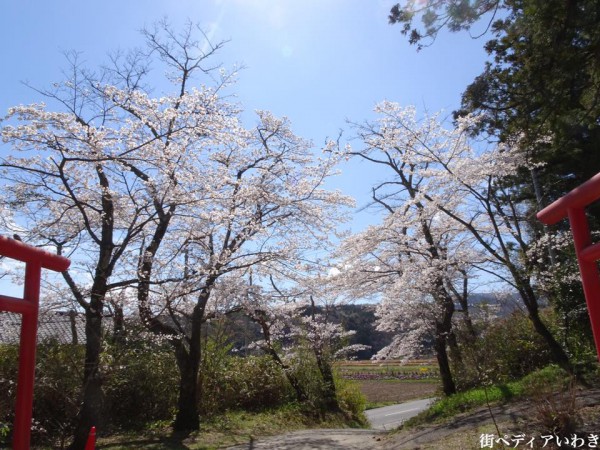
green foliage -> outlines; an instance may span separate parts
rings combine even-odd
[[[38,345],[36,363],[36,376],[34,394],[34,406],[33,411],[34,425],[32,437],[35,441],[58,444],[62,447],[68,440],[74,431],[75,419],[79,406],[84,354],[84,347],[65,344],[60,344],[54,341],[48,341]]]
[[[511,14],[493,25],[493,38],[485,46],[493,61],[488,63],[484,72],[468,87],[463,96],[463,112],[485,113],[486,117],[486,131],[503,139],[511,135],[520,135],[524,140],[522,146],[534,161],[546,163],[538,172],[539,182],[547,201],[556,199],[600,171],[600,157],[597,151],[600,135],[598,120],[600,113],[600,67],[597,56],[597,49],[600,42],[600,12],[595,1],[565,2],[561,0],[505,0]]]
[[[356,424],[361,425],[367,423],[366,417],[363,415],[366,408],[366,398],[362,393],[357,383],[351,380],[345,379],[336,374],[335,380],[338,403],[342,411]]]
[[[316,410],[326,409],[323,403],[325,396],[325,391],[326,387],[320,372],[313,352],[305,346],[300,346],[295,349],[295,353],[289,358],[289,363],[294,373],[298,379],[308,397],[308,403]]]
[[[220,414],[226,411],[239,409],[252,410],[266,409],[280,406],[291,400],[293,394],[280,368],[267,356],[249,356],[243,357],[230,355],[230,346],[222,346],[212,340],[208,340],[204,347],[199,379],[200,389],[200,414],[206,417]]]
[[[556,365],[552,364],[532,372],[524,377],[514,381],[473,388],[438,400],[427,410],[407,422],[406,426],[413,426],[418,424],[432,422],[452,417],[458,414],[478,407],[505,402],[514,399],[529,397],[538,402],[536,407],[540,419],[548,421],[557,420],[563,431],[571,425],[574,414],[574,403],[572,377],[565,371]]]
[[[107,409],[108,425],[117,428],[139,428],[149,421],[172,418],[177,390],[177,370],[170,349],[163,344],[146,341],[141,338],[130,338],[119,344],[107,342],[101,359],[105,373],[104,386]],[[32,440],[36,443],[62,448],[73,434],[80,400],[83,360],[85,351],[83,346],[66,344],[49,341],[38,345],[34,397]],[[5,345],[0,347],[0,402],[2,414],[0,421],[1,434],[6,435],[6,429],[12,427],[18,360],[18,345]]]
[[[325,382],[319,369],[317,363],[314,353],[307,348],[300,347],[296,351],[291,361],[292,368],[308,396],[307,408],[315,413],[322,414],[331,410],[331,405],[327,403],[330,393],[328,391],[329,387]],[[357,424],[364,423],[364,418],[363,414],[366,404],[366,399],[360,391],[357,384],[351,380],[342,378],[340,371],[333,367],[332,368],[335,386],[335,400],[340,411]]]
[[[505,383],[522,377],[550,363],[552,359],[551,355],[544,340],[535,330],[527,315],[520,311],[516,311],[504,319],[498,319],[481,330],[481,335],[476,341],[470,342],[463,337],[462,341],[468,343],[461,347],[462,361],[458,364],[453,360],[456,376],[456,382],[459,390],[465,390],[486,383]]]
[[[423,37],[435,38],[440,29],[446,26],[451,32],[467,29],[487,12],[499,9],[503,11],[486,30],[491,30],[491,38],[484,46],[491,58],[484,71],[464,92],[462,109],[458,115],[474,112],[486,114],[485,130],[503,140],[511,135],[519,135],[526,140],[523,146],[536,161],[544,161],[548,165],[541,169],[542,185],[548,198],[553,199],[600,171],[600,159],[597,150],[600,134],[598,119],[600,115],[600,65],[598,61],[598,46],[600,42],[600,11],[595,0],[572,1],[554,0],[486,0],[470,2],[461,0],[416,2],[411,0],[402,5],[395,5],[390,12],[390,23],[401,25],[403,34],[409,34],[411,42],[422,46]],[[412,21],[419,16],[423,22],[423,29],[412,28]],[[551,142],[543,142],[542,137],[551,137]]]
[[[230,354],[231,346],[208,337],[203,344],[202,362],[199,382],[201,387],[200,406],[201,414],[207,419],[222,417],[224,413],[241,410],[258,412],[271,410],[294,404],[295,394],[281,368],[268,356],[237,356]],[[305,414],[327,417],[329,405],[325,403],[327,387],[320,372],[314,355],[309,349],[300,347],[290,359],[290,368],[301,384],[308,397],[307,403],[299,406]],[[340,378],[334,370],[337,402],[340,410],[351,423],[358,425],[365,424],[363,413],[366,401],[355,383]]]
[[[81,375],[75,368],[82,366],[83,352],[81,348],[68,345],[62,345],[52,341],[48,341],[37,346],[36,379],[34,390],[32,439],[36,442],[59,445],[62,447],[73,431],[75,415],[77,412]],[[0,350],[0,410],[2,414],[0,418],[0,443],[6,443],[10,441],[14,414],[18,365],[19,345],[1,345]]]
[[[474,388],[467,391],[457,393],[450,396],[444,397],[437,401],[427,410],[420,414],[415,418],[407,422],[408,425],[414,425],[420,423],[429,422],[450,417],[473,408],[486,405],[488,403],[501,402],[509,400],[523,395],[524,389],[520,382],[516,382],[509,383],[485,387]]]
[[[469,29],[474,22],[487,13],[495,10],[503,3],[498,0],[478,0],[474,1],[456,0],[441,1],[433,0],[417,1],[409,0],[401,4],[396,4],[390,9],[389,23],[401,25],[401,33],[409,36],[409,43],[417,45],[419,49],[433,42],[442,28],[447,27],[452,31]],[[423,25],[422,29],[413,26],[414,17],[420,17]]]
[[[542,393],[552,393],[562,391],[568,388],[572,380],[572,378],[567,372],[556,365],[552,364],[541,369],[531,373],[524,377],[520,382],[523,387],[525,394],[532,396]]]
[[[0,445],[4,444],[8,445],[10,441],[10,435],[14,418],[14,410],[16,391],[17,370],[18,358],[18,346],[14,345],[0,345]]]
[[[307,353],[308,361],[298,360],[294,369],[301,375],[311,399],[310,404],[294,406],[294,393],[282,371],[268,356],[237,356],[231,354],[230,347],[208,337],[203,345],[203,362],[200,380],[202,394],[200,404],[204,419],[215,426],[216,422],[230,421],[236,411],[248,420],[252,414],[262,417],[278,410],[283,422],[299,422],[292,427],[301,427],[301,423],[336,420],[348,424],[359,426],[365,423],[362,414],[365,402],[357,387],[349,381],[336,378],[336,384],[341,413],[336,419],[320,406],[324,387],[314,359]],[[126,335],[118,340],[105,339],[101,361],[104,377],[103,383],[106,402],[107,432],[156,428],[148,424],[169,424],[172,420],[176,406],[178,383],[178,372],[171,345],[137,329],[129,329]],[[59,344],[55,342],[48,342],[38,346],[36,383],[34,405],[34,432],[32,436],[36,444],[63,448],[73,433],[80,395],[84,352],[83,346]],[[0,406],[3,415],[0,419],[0,444],[9,444],[17,374],[18,346],[0,346]]]
[[[172,349],[168,342],[157,341],[155,337],[138,329],[128,329],[124,341],[119,340],[115,341],[108,339],[104,341],[104,351],[101,357],[106,379],[104,386],[109,420],[112,427],[122,429],[133,429],[144,427],[148,422],[172,419],[175,407],[178,383],[178,372]]]

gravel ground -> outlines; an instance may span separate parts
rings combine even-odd
[[[320,429],[318,430],[309,430],[299,431],[280,436],[262,439],[258,441],[253,441],[247,444],[230,447],[229,450],[261,449],[278,450],[368,450],[381,449],[381,445],[382,441],[385,437],[385,432],[380,432],[372,430],[334,430]]]

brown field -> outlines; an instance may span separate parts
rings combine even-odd
[[[361,391],[365,396],[368,403],[400,403],[416,399],[431,397],[435,396],[440,386],[439,382],[411,381],[373,380],[366,380],[364,381],[357,381]]]
[[[340,361],[335,364],[343,367],[358,367],[365,366],[370,367],[383,365],[392,367],[393,366],[433,366],[437,363],[435,359],[414,359],[409,361],[397,360],[350,360]]]

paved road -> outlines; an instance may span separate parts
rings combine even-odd
[[[402,424],[403,422],[416,415],[427,408],[434,400],[433,398],[427,399],[417,400],[400,404],[369,410],[365,413],[371,424],[373,429],[378,430],[387,430],[395,428]]]
[[[384,430],[388,430],[397,426],[426,408],[435,399],[426,399],[365,411],[373,427],[371,430],[359,429],[318,429],[297,431],[278,436],[262,438],[257,441],[253,439],[248,443],[229,447],[228,450],[367,450],[381,450],[383,442],[387,434]]]

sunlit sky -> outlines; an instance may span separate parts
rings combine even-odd
[[[444,34],[430,47],[419,52],[401,35],[399,27],[388,25],[387,16],[394,1],[374,0],[107,0],[100,1],[62,0],[3,1],[0,7],[1,69],[0,114],[4,115],[9,106],[41,100],[41,96],[22,82],[42,88],[65,77],[61,71],[68,67],[62,53],[72,50],[80,52],[87,66],[96,68],[106,61],[106,53],[120,49],[125,50],[144,44],[138,30],[166,17],[176,29],[189,20],[198,23],[214,42],[228,40],[227,45],[215,56],[215,62],[230,68],[237,64],[244,66],[234,91],[246,112],[245,117],[248,126],[252,125],[252,112],[257,109],[265,109],[289,118],[297,134],[313,141],[317,149],[329,137],[337,137],[340,130],[344,130],[343,140],[352,136],[347,120],[358,122],[371,117],[374,105],[384,99],[417,106],[420,111],[445,111],[449,114],[459,106],[461,92],[483,68],[486,57],[481,39],[473,40],[466,34]],[[371,184],[385,176],[364,163],[352,162],[341,167],[343,173],[328,185],[356,197],[359,208],[367,203]],[[353,228],[356,232],[375,219],[372,214],[362,212],[353,219]],[[0,151],[9,152],[10,148],[2,147]]]

